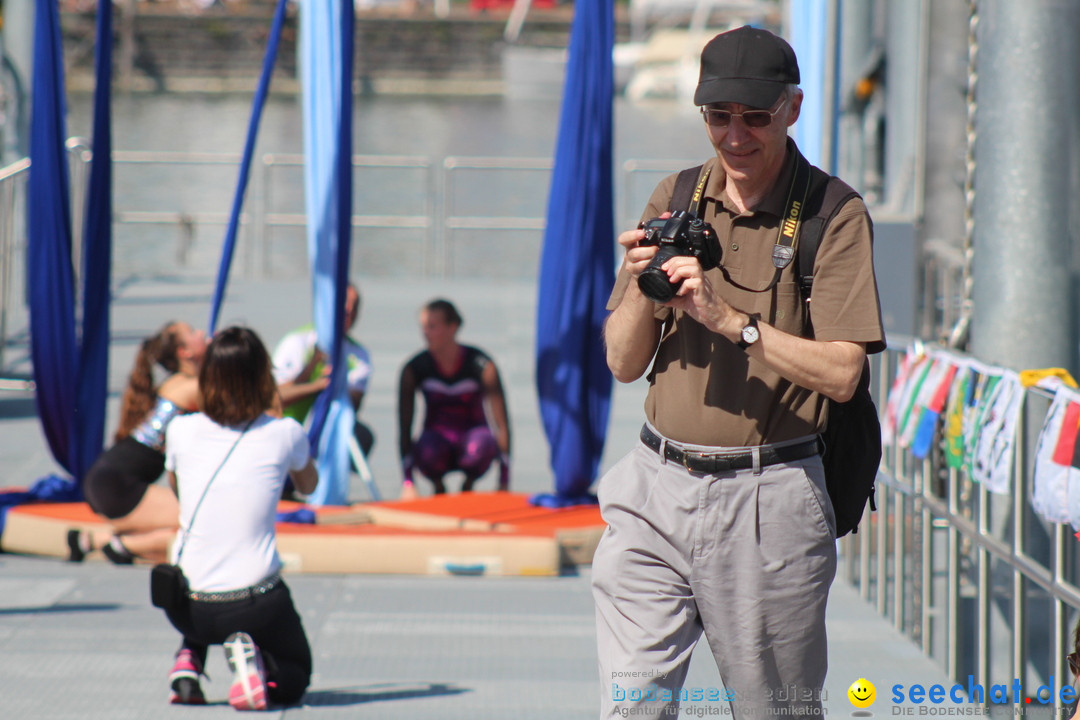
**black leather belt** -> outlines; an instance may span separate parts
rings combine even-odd
[[[664,456],[666,460],[677,463],[693,474],[708,475],[753,468],[753,453],[748,451],[709,453],[703,453],[685,449],[669,440],[664,447]],[[816,437],[810,440],[786,446],[762,446],[759,451],[761,467],[800,460],[819,454],[821,449],[820,440]],[[641,442],[659,455],[663,439],[657,435],[647,426],[643,426],[640,435]]]

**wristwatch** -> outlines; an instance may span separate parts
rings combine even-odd
[[[745,350],[760,339],[760,332],[758,326],[758,320],[761,316],[757,314],[748,314],[748,324],[742,328],[741,335],[741,339],[737,342],[737,346],[741,349]]]

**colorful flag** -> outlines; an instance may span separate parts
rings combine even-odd
[[[1056,393],[1043,423],[1036,446],[1033,477],[1032,502],[1033,510],[1047,522],[1064,523],[1076,518],[1071,511],[1070,486],[1078,484],[1071,481],[1070,476],[1076,474],[1073,462],[1076,455],[1076,440],[1080,415],[1080,395],[1062,386]]]
[[[911,448],[913,444],[924,413],[931,402],[940,385],[948,369],[948,363],[932,355],[928,366],[924,374],[920,378],[912,396],[908,411],[901,431],[900,440],[901,447]]]
[[[951,358],[945,357],[939,357],[938,362],[941,366],[941,371],[934,377],[934,388],[925,407],[924,407],[917,426],[911,447],[912,456],[922,459],[927,457],[935,441],[938,437],[938,427],[940,418],[945,406],[954,379],[958,369]]]
[[[973,385],[974,370],[964,361],[957,372],[957,376],[953,383],[945,412],[944,428],[945,446],[945,460],[947,467],[958,470],[963,467],[966,453],[966,447],[964,441],[964,416],[968,408],[968,403],[972,395],[970,391]]]
[[[1013,475],[1015,456],[1016,429],[1023,404],[1025,391],[1016,372],[1004,370],[998,381],[987,396],[985,402],[986,410],[978,424],[979,430],[973,452],[972,479],[985,485],[990,491],[1001,494],[1008,493]]]
[[[932,358],[924,355],[916,359],[908,380],[903,387],[898,402],[898,411],[896,423],[896,445],[905,448],[910,446],[909,429],[913,421],[913,416],[917,417],[916,409],[916,402],[925,381],[933,366]]]
[[[882,444],[887,447],[895,445],[900,402],[910,381],[915,366],[918,360],[924,357],[916,353],[915,348],[909,348],[899,360],[894,379],[889,390],[884,409],[882,421]]]

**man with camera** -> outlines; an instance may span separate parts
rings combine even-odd
[[[600,481],[599,494],[607,529],[593,559],[593,577],[602,686],[602,718],[634,713],[677,715],[680,700],[703,700],[710,688],[683,688],[691,653],[704,631],[725,684],[722,696],[739,715],[819,714],[827,662],[825,608],[836,565],[835,522],[823,475],[818,435],[825,426],[827,399],[845,401],[854,394],[868,353],[885,349],[871,250],[872,225],[862,199],[843,185],[845,199],[825,221],[812,270],[812,304],[804,294],[794,253],[813,206],[822,207],[819,188],[841,182],[808,165],[786,131],[798,119],[802,102],[797,61],[789,44],[766,30],[744,27],[717,36],[704,47],[696,95],[715,154],[693,177],[693,194],[682,193],[675,174],[660,183],[645,209],[642,226],[618,237],[626,252],[611,298],[605,332],[608,364],[618,381],[631,382],[650,370],[641,442]],[[690,208],[675,206],[685,194]]]

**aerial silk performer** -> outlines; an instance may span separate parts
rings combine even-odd
[[[603,450],[610,409],[612,377],[606,363],[601,333],[614,274],[614,237],[612,169],[613,64],[614,17],[612,0],[590,0],[576,3],[571,32],[564,93],[540,269],[536,345],[536,380],[542,421],[550,446],[550,464],[555,478],[555,493],[534,496],[531,501],[538,505],[561,506],[596,502],[588,490],[596,477]]]
[[[318,462],[319,484],[307,501],[313,505],[347,505],[350,475],[348,447],[356,415],[347,391],[344,346],[344,307],[350,260],[352,201],[352,105],[354,8],[351,0],[305,0],[300,3],[300,60],[304,129],[305,173],[305,195],[308,247],[313,287],[313,315],[319,347],[327,350],[332,369],[329,387],[316,398],[309,435]]]
[[[72,225],[66,137],[63,56],[57,3],[39,1],[36,6],[32,117],[30,143],[31,168],[28,184],[28,273],[31,349],[38,412],[50,451],[58,463],[73,476],[75,483],[56,477],[43,478],[31,488],[28,499],[75,500],[81,496],[77,484],[102,450],[107,390],[111,269],[111,128],[109,102],[111,83],[112,8],[110,3],[99,4],[96,43],[96,83],[93,126],[93,152],[82,245],[82,321],[77,335]]]

